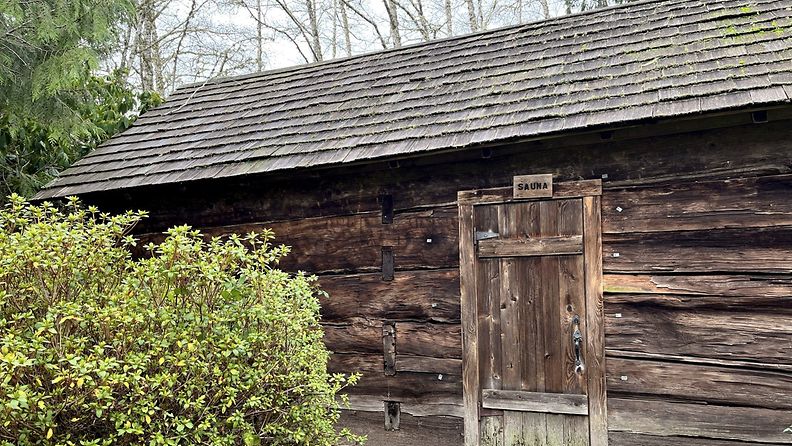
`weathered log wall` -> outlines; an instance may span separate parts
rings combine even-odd
[[[792,444],[792,435],[782,433],[792,422],[792,123],[784,120],[758,125],[746,123],[747,116],[722,118],[732,127],[701,131],[661,130],[665,135],[637,138],[638,131],[625,132],[629,138],[575,145],[569,140],[518,145],[462,155],[433,157],[430,161],[406,161],[385,170],[307,174],[299,180],[219,182],[90,197],[103,208],[148,208],[154,217],[141,229],[150,235],[169,225],[187,222],[215,235],[272,227],[279,241],[294,247],[283,268],[315,272],[331,297],[322,304],[327,346],[336,353],[330,366],[334,371],[362,371],[362,382],[350,391],[357,412],[347,414],[343,420],[371,437],[370,444],[459,444],[462,422],[452,417],[461,414],[461,356],[456,191],[509,184],[517,173],[554,172],[559,179],[603,178],[603,222],[609,426],[613,445],[705,445]],[[401,413],[401,431],[386,431],[385,401]],[[395,358],[388,350],[383,341],[395,343]],[[383,322],[392,330],[383,338]]]

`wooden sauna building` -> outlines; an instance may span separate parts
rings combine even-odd
[[[37,195],[40,200],[76,195],[108,212],[143,208],[152,214],[139,229],[139,237],[155,241],[168,226],[186,223],[214,236],[270,228],[294,251],[281,267],[315,273],[330,297],[323,301],[322,316],[334,371],[363,373],[342,423],[369,437],[369,445],[638,445],[735,446],[792,444],[792,355],[792,3],[788,0],[652,0],[364,55],[187,86],[66,171]]]

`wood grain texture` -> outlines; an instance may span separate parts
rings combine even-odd
[[[490,416],[481,418],[480,430],[481,434],[480,446],[504,446],[503,429],[503,416]]]
[[[477,274],[477,269],[474,248],[474,215],[472,205],[460,204],[458,208],[459,234],[459,252],[462,330],[463,364],[464,434],[464,446],[477,446],[480,438],[479,431],[479,393],[478,389],[479,381],[479,359],[476,345],[478,341],[478,316],[475,278]]]
[[[482,403],[485,408],[509,410],[514,411],[535,412],[577,415],[588,415],[588,399],[586,395],[574,394],[553,393],[484,389],[482,393]]]
[[[605,351],[605,317],[602,286],[602,278],[603,268],[602,264],[601,211],[600,197],[584,197],[583,202],[584,265],[585,271],[586,308],[587,317],[586,344],[588,363],[587,367],[588,381],[590,446],[607,446],[607,434],[608,428]]]
[[[457,324],[433,324],[413,322],[395,322],[395,328],[398,335],[398,353],[408,355],[448,358],[462,358],[462,349],[460,343],[460,334],[461,326]],[[324,324],[325,342],[329,350],[339,353],[373,353],[382,354],[381,322],[362,319],[351,319],[343,323],[333,324]]]
[[[647,435],[625,432],[609,432],[609,446],[660,446],[679,445],[683,444],[689,446],[757,446],[761,445],[766,446],[780,446],[780,443],[764,443],[724,440],[708,438],[683,437],[679,436],[663,436]]]
[[[283,244],[291,247],[291,253],[280,262],[280,267],[288,271],[304,270],[313,273],[373,272],[382,270],[382,246],[392,249],[396,270],[423,268],[457,267],[458,263],[457,209],[452,205],[395,214],[393,224],[382,225],[381,213],[375,212],[268,223],[254,223],[204,228],[203,232],[206,237],[223,236],[260,231],[267,228],[274,232],[277,244]],[[163,234],[146,234],[139,237],[144,241],[158,242],[163,239]]]
[[[440,446],[458,446],[462,438],[462,424],[459,418],[438,416],[416,417],[402,412],[400,416],[399,430],[385,431],[383,423],[384,416],[383,412],[369,412],[344,410],[336,426],[349,428],[352,432],[358,435],[366,435],[368,439],[367,444],[374,445],[403,446],[414,446],[422,444],[428,444]],[[339,446],[354,446],[350,443],[343,443]]]
[[[662,185],[647,185],[610,189],[603,196],[603,232],[610,233],[698,230],[749,227],[792,226],[792,202],[788,199],[792,194],[792,175],[773,175],[768,176],[691,182]]]
[[[694,364],[636,358],[607,357],[607,387],[610,395],[620,397],[635,395],[648,396],[658,399],[763,408],[792,410],[792,402],[789,397],[792,393],[792,373],[758,369],[754,370],[720,365]]]
[[[718,297],[754,297],[754,305],[760,305],[765,299],[767,303],[777,302],[779,307],[783,307],[784,299],[792,295],[792,276],[780,274],[769,275],[751,274],[732,275],[722,274],[701,274],[689,275],[655,274],[605,274],[604,279],[605,293],[650,294],[663,294],[681,296],[696,295]],[[695,305],[696,298],[679,297],[686,300],[685,304]]]
[[[495,257],[521,257],[555,255],[573,255],[582,253],[582,236],[578,235],[567,235],[563,236],[552,236],[527,239],[526,238],[502,240],[497,239],[483,240],[478,243],[478,255],[480,258]]]
[[[774,227],[684,231],[670,231],[643,233],[606,234],[603,238],[604,271],[611,273],[659,273],[663,272],[712,274],[717,273],[776,273],[787,274],[792,272],[792,226],[778,226]]]
[[[626,432],[666,437],[670,440],[677,436],[694,437],[764,443],[792,444],[792,439],[789,434],[783,433],[783,429],[790,424],[792,417],[789,412],[767,409],[679,403],[669,401],[609,398],[608,402],[609,416],[608,421],[611,432]]]
[[[382,282],[380,274],[374,273],[343,275],[328,275],[319,277],[319,285],[330,297],[320,299],[322,320],[328,322],[340,322],[354,318],[398,320],[402,321],[460,323],[459,272],[457,268],[440,270],[396,271],[392,281]]]
[[[606,345],[611,349],[660,354],[677,355],[761,363],[773,363],[792,364],[792,327],[789,323],[789,315],[769,312],[749,312],[679,308],[673,309],[649,305],[619,304],[609,304],[607,308],[606,335]]]
[[[345,389],[343,393],[360,397],[364,396],[374,398],[379,401],[380,407],[376,410],[382,410],[382,400],[402,402],[402,401],[413,402],[418,401],[424,403],[462,397],[462,381],[460,373],[450,374],[437,371],[432,368],[422,371],[401,371],[392,376],[384,376],[382,355],[353,353],[355,354],[333,354],[328,364],[328,370],[333,373],[360,373],[361,377],[357,385]]]

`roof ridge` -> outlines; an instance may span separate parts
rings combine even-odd
[[[628,2],[594,9],[537,20],[469,33],[462,34],[426,41],[412,43],[398,47],[366,52],[349,56],[308,63],[291,65],[290,66],[230,76],[210,78],[204,81],[188,83],[176,88],[173,92],[203,87],[206,86],[250,79],[272,75],[299,71],[327,65],[338,64],[362,58],[414,49],[418,47],[488,35],[523,28],[534,27],[541,24],[560,22],[564,21],[619,9],[625,9],[648,4],[665,2],[669,0],[646,0],[632,1]]]

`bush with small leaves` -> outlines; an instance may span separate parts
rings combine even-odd
[[[127,248],[136,242],[127,234],[145,213],[108,216],[73,199],[60,208],[50,204],[32,205],[15,195],[0,213],[0,445],[335,445],[345,436],[357,442],[361,439],[335,427],[343,397],[339,392],[358,377],[328,374],[326,366],[329,354],[322,342],[323,332],[319,323],[318,289],[314,279],[301,274],[291,275],[274,268],[289,248],[273,246],[270,232],[205,241],[199,232],[186,227],[172,228],[162,244],[148,247],[151,257],[133,260]]]

